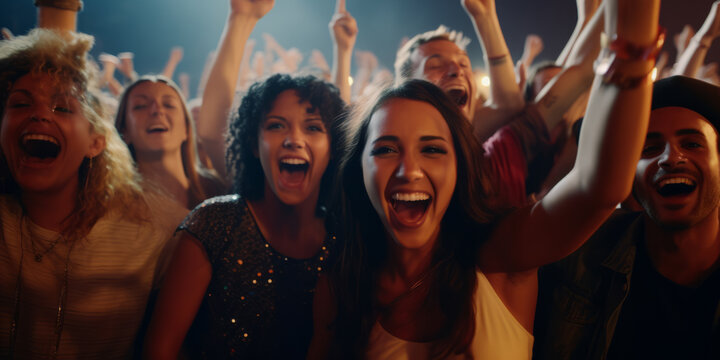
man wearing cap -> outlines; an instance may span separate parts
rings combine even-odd
[[[636,173],[632,194],[645,210],[637,213],[619,213],[610,218],[583,247],[565,259],[541,270],[541,294],[537,311],[535,356],[545,359],[720,359],[720,184],[720,163],[718,149],[718,126],[720,122],[720,88],[698,80],[684,77],[672,77],[655,83],[649,128]]]

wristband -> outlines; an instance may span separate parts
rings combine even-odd
[[[77,11],[76,12],[81,10],[83,6],[82,0],[34,0],[34,5],[37,7],[51,7],[63,10]]]
[[[656,40],[653,44],[646,46],[638,46],[616,37],[605,49],[600,57],[595,62],[595,73],[603,78],[603,84],[613,84],[622,89],[631,89],[636,87],[642,83],[646,78],[652,74],[653,67],[643,74],[639,75],[627,74],[620,69],[620,64],[636,61],[655,62],[657,56],[664,43],[665,37],[665,29],[660,26]],[[607,38],[603,38],[603,42],[606,42]]]

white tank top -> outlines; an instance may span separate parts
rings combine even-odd
[[[474,337],[471,346],[472,358],[478,360],[522,360],[531,359],[534,337],[517,320],[507,308],[492,287],[485,275],[481,272],[477,272],[478,287],[475,295],[476,319],[476,327]],[[429,351],[431,343],[413,342],[397,338],[384,329],[378,320],[371,331],[367,354],[367,359],[418,360],[430,359]],[[449,359],[465,359],[465,354],[452,357]]]

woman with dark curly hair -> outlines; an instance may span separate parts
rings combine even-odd
[[[146,340],[145,354],[153,359],[176,358],[189,329],[187,348],[191,355],[204,358],[304,358],[312,332],[312,297],[318,274],[324,271],[334,242],[325,208],[331,193],[340,145],[343,141],[340,125],[344,118],[344,105],[336,88],[313,77],[292,77],[288,75],[275,75],[249,89],[229,127],[227,159],[228,169],[234,180],[233,188],[238,194],[209,199],[195,209],[181,225],[178,232],[179,244],[161,291]]]

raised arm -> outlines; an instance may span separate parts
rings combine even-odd
[[[34,3],[37,8],[37,27],[53,29],[63,31],[77,31],[77,12],[81,10],[83,5],[82,0],[35,0]]]
[[[143,358],[156,360],[171,359],[177,359],[183,342],[199,308],[211,278],[211,267],[204,250],[198,240],[184,230],[175,234],[179,241],[165,276],[145,338],[143,352]]]
[[[658,48],[658,32],[659,0],[606,0],[606,32],[612,40],[616,34],[618,40],[612,42],[611,47],[601,59],[612,60],[608,72],[603,71],[608,68],[600,64],[592,89],[588,111],[581,132],[578,152],[573,170],[538,203],[516,211],[502,219],[479,254],[479,265],[486,272],[516,272],[529,270],[563,258],[578,248],[603,222],[630,192],[636,167],[644,141],[649,117],[652,86],[651,73]],[[631,48],[646,50],[635,52]],[[651,54],[644,57],[638,53]]]
[[[577,21],[576,26],[570,38],[561,52],[556,61],[559,66],[563,66],[569,57],[571,51],[580,37],[580,35],[591,19],[600,5],[601,0],[576,0],[577,16]]]
[[[500,108],[521,109],[523,105],[522,97],[516,82],[512,59],[504,37],[502,33],[496,11],[495,0],[461,0],[463,5],[473,24],[483,51],[484,61],[488,69],[488,75],[491,81],[490,90],[490,99],[493,105]]]
[[[593,62],[600,49],[600,35],[603,24],[603,11],[596,11],[574,44],[563,65],[563,70],[540,91],[535,100],[538,111],[544,120],[548,130],[552,131],[562,121],[563,116],[580,95],[590,87],[593,77]]]
[[[226,173],[224,157],[225,153],[224,133],[227,127],[227,118],[234,99],[236,85],[239,75],[239,70],[243,55],[245,45],[258,20],[270,11],[274,4],[274,0],[230,0],[230,12],[218,46],[217,53],[202,96],[202,103],[199,118],[197,122],[197,132],[212,162],[213,166],[223,178]]]
[[[345,0],[337,0],[336,5],[336,10],[329,24],[330,32],[333,42],[333,58],[332,77],[333,83],[339,88],[341,98],[348,104],[351,100],[351,85],[349,81],[353,48],[357,38],[358,30],[356,21],[346,9]]]
[[[720,1],[715,1],[712,5],[709,13],[703,25],[691,39],[684,50],[679,57],[674,69],[674,75],[683,75],[691,77],[695,77],[703,64],[708,51],[713,41],[720,33]]]
[[[184,51],[182,47],[177,46],[172,48],[169,58],[164,69],[162,73],[166,78],[172,79],[176,68],[180,61],[182,60]]]

